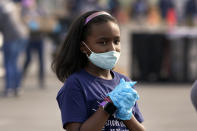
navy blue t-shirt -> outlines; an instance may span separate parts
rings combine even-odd
[[[127,81],[131,81],[128,78],[114,71],[110,72],[114,74],[112,75],[114,76],[112,80],[107,80],[97,77],[94,76],[83,70],[80,71],[75,73],[70,76],[66,81],[63,86],[58,93],[57,98],[57,99],[61,113],[62,120],[63,126],[70,122],[77,122],[82,123],[90,117],[99,107],[99,105],[107,95],[110,92],[118,85],[121,78],[123,78]],[[105,131],[128,131],[127,127],[124,125],[123,121],[122,121],[118,119],[113,116],[111,116],[107,121],[104,128],[102,129]],[[133,114],[135,117],[139,122],[143,122],[143,118],[142,115],[139,110],[137,103],[136,103],[133,109]]]

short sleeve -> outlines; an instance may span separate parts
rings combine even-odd
[[[64,128],[67,123],[74,122],[80,122],[78,123],[84,122],[87,116],[87,110],[85,104],[85,99],[83,93],[81,88],[80,90],[80,86],[76,81],[72,80],[68,80],[62,88],[58,93],[57,97],[57,101],[61,112],[62,122]]]
[[[137,102],[136,103],[134,106],[133,110],[133,114],[137,120],[141,123],[145,120],[144,119],[139,109]]]

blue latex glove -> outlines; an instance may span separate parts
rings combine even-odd
[[[31,30],[36,31],[38,31],[40,27],[38,23],[36,21],[32,20],[30,22],[29,20],[28,26]]]
[[[129,109],[127,109],[121,108],[117,110],[115,114],[116,118],[123,120],[130,120],[131,119],[133,115],[132,111],[133,107]]]
[[[136,83],[137,82],[125,82],[125,80],[123,79],[121,79],[119,84],[117,85],[113,91],[108,94],[113,103],[117,108],[116,117],[122,120],[130,120],[132,116],[132,108],[135,104],[135,103],[139,98],[139,94],[138,96],[137,91],[132,88]]]

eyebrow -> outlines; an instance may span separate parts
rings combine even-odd
[[[99,37],[95,40],[105,40],[110,38],[112,37],[108,37],[102,36],[100,37]],[[120,36],[116,36],[112,38],[119,39],[120,39]]]

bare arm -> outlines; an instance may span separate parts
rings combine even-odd
[[[99,108],[90,118],[83,123],[68,123],[66,126],[66,130],[69,131],[93,131],[91,130],[97,131],[101,131],[104,126],[105,123],[109,117],[109,114],[105,112],[102,108]],[[130,131],[145,131],[145,129],[143,125],[137,121],[135,117],[133,116],[131,120],[128,120],[124,121],[124,123]]]
[[[132,120],[127,120],[123,121],[124,123],[130,131],[145,131],[145,129],[143,125],[137,121],[135,117],[134,116],[130,119]]]
[[[66,126],[66,130],[69,131],[94,131],[92,130],[97,131],[101,131],[109,117],[109,114],[106,112],[100,107],[99,108],[89,119],[88,119],[83,123],[68,123]]]

